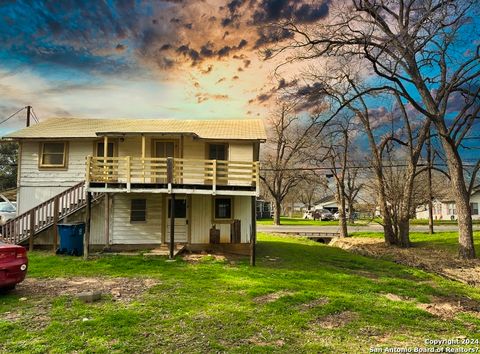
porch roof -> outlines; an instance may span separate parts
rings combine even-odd
[[[266,140],[266,134],[263,122],[259,119],[225,120],[193,120],[151,119],[95,119],[73,118],[53,118],[27,128],[6,135],[4,139],[42,139],[95,138],[102,135],[143,134],[189,134],[204,139],[235,140]]]

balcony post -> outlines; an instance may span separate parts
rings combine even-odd
[[[108,178],[109,168],[106,164],[108,163],[107,156],[108,158],[108,136],[105,135],[104,138],[103,160],[104,166],[104,177],[105,183],[108,183]]]
[[[141,135],[142,153],[142,169],[143,183],[147,182],[146,181],[145,176],[145,166],[146,148],[146,138],[144,134]]]
[[[216,189],[217,167],[217,160],[213,160],[212,168],[213,170],[212,191],[212,195],[215,195],[216,193]]]
[[[256,196],[259,197],[260,195],[260,162],[258,161],[256,162],[255,163],[255,171],[256,177],[255,175],[256,192]]]
[[[87,158],[86,163],[86,167],[85,184],[86,188],[89,188],[90,181],[91,167],[92,156],[88,155]]]
[[[168,193],[171,193],[172,191],[172,185],[174,178],[174,161],[172,157],[168,157],[167,160],[167,179],[168,189]]]
[[[130,192],[131,188],[131,169],[130,156],[126,156],[125,158],[126,162],[126,167],[127,185],[127,192]]]

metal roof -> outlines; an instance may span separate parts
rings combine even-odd
[[[259,119],[227,120],[194,120],[150,119],[95,119],[73,118],[52,118],[37,124],[6,135],[3,139],[20,139],[93,138],[103,135],[140,134],[191,134],[204,139],[254,140],[266,140],[266,134],[263,122]]]

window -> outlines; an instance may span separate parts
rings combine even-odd
[[[228,145],[226,144],[209,144],[208,159],[213,160],[227,160],[228,158]]]
[[[215,198],[214,201],[214,219],[217,220],[228,220],[232,219],[232,198]]]
[[[145,222],[146,220],[146,199],[132,199],[131,201],[131,205],[130,222]]]
[[[186,199],[177,199],[175,200],[174,209],[174,217],[177,218],[186,218],[186,212],[187,206]],[[168,218],[170,218],[171,212],[170,213],[171,207],[171,199],[169,199],[168,202]]]
[[[47,142],[41,144],[40,159],[40,167],[47,168],[58,168],[58,167],[62,168],[66,167],[67,143],[63,142]]]
[[[479,210],[478,203],[470,203],[471,211],[472,215],[479,215]]]
[[[448,214],[451,215],[456,215],[456,207],[455,203],[448,203]]]
[[[96,157],[104,157],[104,142],[98,142],[97,145]],[[108,142],[107,145],[107,157],[113,157],[114,155],[115,146],[113,142]]]

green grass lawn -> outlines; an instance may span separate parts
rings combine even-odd
[[[323,221],[317,220],[317,221],[306,219],[299,218],[281,217],[281,225],[310,226],[330,226],[334,225],[335,226],[339,224],[338,220],[327,221]],[[381,219],[377,218],[372,220],[366,219],[356,220],[354,224],[350,225],[360,226],[364,226],[370,224],[381,223]],[[457,225],[457,221],[445,220],[435,220],[433,225]],[[428,220],[418,219],[413,219],[409,221],[411,225],[428,225]],[[273,219],[269,218],[270,219],[261,219],[257,220],[257,224],[264,225],[273,225]],[[480,224],[480,220],[473,220],[473,224]]]
[[[313,220],[298,218],[281,217],[281,225],[293,225],[298,226],[296,225],[303,226],[301,225],[310,226],[332,226],[332,225],[336,226],[340,225],[338,220],[327,221]],[[256,224],[265,225],[273,225],[273,219],[259,219]],[[367,224],[362,219],[354,224],[359,226]]]
[[[410,232],[410,239],[414,246],[417,246],[433,248],[443,248],[456,253],[458,249],[458,232],[438,232],[431,235],[426,232]],[[365,237],[384,238],[384,234],[381,232],[353,232],[349,234],[354,237]],[[480,231],[474,231],[474,240],[476,252],[480,255]]]
[[[391,262],[367,258],[299,238],[264,235],[259,235],[257,267],[249,267],[246,260],[234,262],[217,261],[206,255],[200,263],[166,262],[166,258],[144,258],[140,256],[107,256],[85,262],[81,259],[38,252],[30,253],[29,277],[65,277],[78,276],[143,277],[157,279],[160,283],[130,303],[115,302],[109,295],[97,303],[84,304],[70,296],[21,298],[21,294],[0,295],[0,352],[44,353],[85,352],[160,352],[179,352],[298,353],[367,352],[371,346],[424,346],[424,339],[448,339],[457,337],[480,338],[480,317],[464,313],[446,321],[417,307],[435,298],[480,301],[480,290]],[[386,298],[385,294],[395,294],[407,301],[396,301]],[[40,325],[39,316],[45,319]]]

